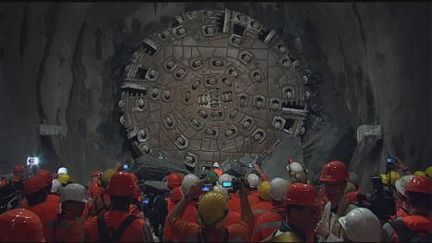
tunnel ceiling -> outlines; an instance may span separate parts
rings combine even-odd
[[[176,17],[170,25],[144,39],[134,53],[125,69],[125,77],[122,84],[122,94],[119,102],[122,112],[120,121],[125,128],[128,139],[137,154],[148,154],[178,162],[194,167],[198,164],[207,165],[212,162],[235,158],[258,153],[269,154],[275,149],[283,136],[300,136],[305,133],[304,121],[307,115],[307,100],[310,94],[306,87],[308,79],[303,73],[303,65],[296,57],[295,50],[274,31],[267,28],[254,19],[241,13],[228,10],[222,11],[192,11]]]

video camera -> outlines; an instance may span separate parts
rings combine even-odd
[[[380,176],[372,176],[371,179],[373,187],[373,193],[363,193],[359,192],[358,195],[359,206],[369,208],[378,218],[383,220],[387,220],[389,216],[394,215],[396,211],[395,203],[393,197],[393,192],[390,188],[385,188]]]
[[[226,188],[230,190],[235,191],[240,190],[242,182],[241,179],[234,178],[232,181],[226,181],[222,182],[222,187]],[[247,182],[248,181],[243,181],[243,183],[247,184]],[[249,185],[245,185],[247,186]]]

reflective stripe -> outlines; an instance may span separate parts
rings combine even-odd
[[[270,210],[256,209],[254,209],[253,212],[254,215],[261,214],[266,212]]]
[[[255,228],[254,233],[261,231],[268,228],[279,228],[281,225],[282,221],[280,220],[278,221],[273,221],[264,223]]]

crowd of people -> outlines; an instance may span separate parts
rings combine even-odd
[[[382,174],[372,177],[373,191],[367,192],[360,187],[359,176],[349,171],[345,163],[341,161],[331,161],[325,164],[319,176],[320,185],[314,185],[309,181],[307,171],[300,163],[289,160],[287,166],[287,178],[269,178],[257,163],[245,174],[235,176],[224,172],[217,162],[201,175],[172,172],[165,177],[167,192],[155,193],[143,186],[136,173],[124,166],[94,172],[89,183],[85,186],[72,181],[66,167],[60,167],[55,175],[44,169],[31,170],[23,165],[15,166],[11,178],[0,177],[0,241],[41,242],[60,242],[69,241],[80,242],[141,241],[192,242],[225,241],[254,242],[331,242],[342,241],[365,242],[432,242],[432,165],[424,171],[412,172],[399,160]]]

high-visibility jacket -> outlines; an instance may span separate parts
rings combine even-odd
[[[195,242],[200,241],[208,242],[206,241],[222,242],[231,241],[245,242],[249,241],[251,232],[250,226],[246,222],[242,221],[235,224],[231,225],[227,227],[224,226],[218,229],[208,230],[205,235],[202,228],[198,224],[194,223],[187,222],[181,219],[173,219],[167,223],[170,224],[175,234],[181,234],[185,236],[185,241],[191,241]]]
[[[258,193],[255,189],[254,191],[250,191],[249,195],[248,196],[249,204],[252,205],[253,205],[261,201],[259,197]]]
[[[83,242],[84,236],[83,224],[81,220],[77,218],[72,218],[64,215],[60,215],[53,221],[49,222],[43,226],[47,228],[47,234],[45,237],[47,242]]]
[[[252,241],[254,242],[258,242],[263,240],[270,236],[275,231],[280,228],[282,221],[282,216],[278,213],[274,212],[270,210],[270,211],[264,213],[259,216],[256,221],[255,226],[252,237]]]
[[[241,206],[240,197],[235,193],[230,193],[230,198],[227,203],[227,208],[232,211],[240,212]]]
[[[191,201],[186,207],[185,211],[181,219],[187,222],[194,223],[196,223],[196,215],[197,211],[196,206],[196,201]],[[184,240],[184,235],[175,235],[171,226],[166,219],[164,226],[163,237],[164,241],[180,241]],[[174,208],[174,206],[172,209],[168,211],[168,216]]]
[[[420,215],[410,215],[399,219],[385,223],[382,228],[383,230],[384,242],[406,242],[410,241],[417,242],[417,241],[430,242],[432,241],[432,220],[424,216]],[[418,240],[412,240],[416,238]]]
[[[269,211],[273,208],[273,205],[271,201],[265,201],[263,200],[251,206],[255,221],[256,221],[257,218],[264,213],[268,212]]]
[[[121,242],[128,241],[145,241],[149,236],[146,230],[146,225],[145,221],[141,218],[137,218],[128,226],[121,236],[120,239]],[[126,211],[121,211],[111,210],[104,213],[104,216],[107,229],[116,230],[122,223],[130,214]],[[100,240],[100,233],[98,224],[97,215],[87,221],[84,226],[84,240],[86,241],[95,242]]]
[[[43,226],[45,239],[48,235],[49,234],[48,230],[46,226],[49,222],[54,221],[59,213],[59,204],[58,197],[53,196],[48,198],[43,202],[32,206],[26,205],[26,207],[23,207],[33,212],[38,215],[40,219]]]

